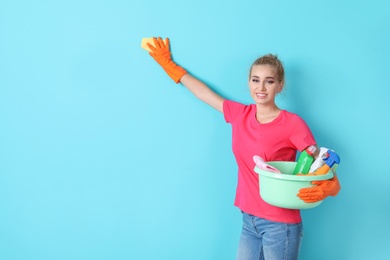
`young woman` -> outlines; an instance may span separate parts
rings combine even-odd
[[[255,104],[246,105],[233,101],[225,99],[213,91],[209,87],[172,61],[169,46],[169,39],[164,40],[160,38],[153,38],[154,44],[147,44],[151,51],[150,54],[176,83],[180,82],[198,98],[222,113],[227,123],[232,125],[233,134],[232,141],[233,150],[238,166],[238,181],[236,193],[235,204],[243,213],[243,225],[236,259],[264,259],[268,260],[297,259],[302,236],[302,222],[299,210],[286,209],[273,206],[263,201],[259,194],[258,174],[253,171],[255,164],[253,160],[253,155],[259,155],[266,161],[295,161],[297,150],[302,151],[311,145],[316,145],[315,139],[306,123],[297,115],[279,108],[275,102],[275,96],[283,90],[284,82],[284,69],[282,64],[276,56],[269,54],[257,59],[251,67],[249,77],[249,90]],[[299,197],[304,200],[310,202],[321,200],[330,195],[335,196],[340,189],[339,183],[336,176],[330,180],[318,182],[316,187],[301,190]]]

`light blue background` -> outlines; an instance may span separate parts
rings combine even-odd
[[[388,158],[389,138],[389,61],[390,57],[389,6],[385,0],[361,1],[241,1],[237,0],[159,1],[155,0],[133,1],[104,0],[96,1],[33,1],[1,0],[0,7],[0,260],[103,259],[234,259],[241,226],[240,211],[233,206],[237,169],[231,150],[231,130],[221,114],[194,98],[183,86],[174,84],[141,46],[141,38],[155,36],[170,37],[174,60],[227,98],[246,103],[251,102],[247,87],[248,69],[255,58],[269,52],[278,54],[286,68],[287,84],[283,95],[277,98],[279,106],[301,115],[310,126],[320,146],[332,148],[342,157],[338,175],[343,188],[337,198],[330,198],[317,208],[302,212],[305,230],[300,259],[383,259],[388,256],[390,207]]]

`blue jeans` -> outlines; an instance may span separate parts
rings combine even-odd
[[[243,224],[237,256],[237,260],[297,260],[303,234],[303,227],[302,223],[295,224],[291,224],[269,221],[243,212]]]

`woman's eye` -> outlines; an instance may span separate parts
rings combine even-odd
[[[265,82],[267,82],[267,84],[273,84],[275,82],[271,80],[269,80]]]
[[[259,82],[259,80],[257,79],[252,79],[253,82]]]

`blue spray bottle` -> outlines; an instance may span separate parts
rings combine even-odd
[[[334,151],[330,150],[328,150],[327,154],[329,155],[325,161],[325,164],[312,173],[315,175],[320,175],[328,173],[331,168],[335,165],[340,163],[340,158]]]

